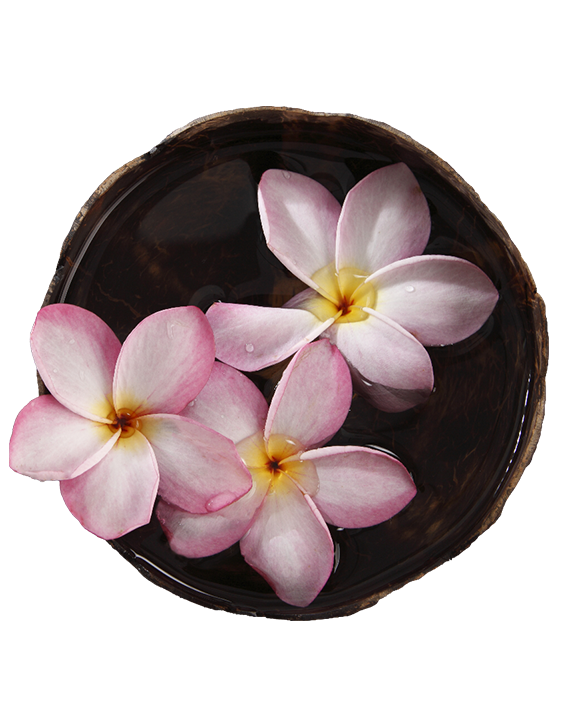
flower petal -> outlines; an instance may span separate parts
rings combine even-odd
[[[337,271],[348,266],[367,272],[373,272],[395,261],[423,253],[428,240],[431,226],[428,204],[414,175],[404,163],[398,163],[374,171],[359,182],[349,191],[344,202],[338,226],[336,258]]]
[[[338,202],[326,188],[316,181],[306,176],[288,171],[272,169],[264,172],[259,185],[258,196],[260,216],[268,247],[289,270],[308,285],[317,288],[311,277],[317,271],[334,262],[336,229],[341,208]]]
[[[97,316],[88,310],[68,304],[53,304],[40,309],[31,334],[32,353],[40,376],[54,397],[67,408],[89,419],[96,420],[105,420],[112,409],[111,401],[112,383],[115,364],[121,348],[119,340],[107,325]]]
[[[159,311],[140,322],[124,342],[117,364],[113,389],[113,396],[116,410],[127,409],[139,415],[153,413],[177,413],[187,405],[201,390],[207,381],[214,361],[214,345],[212,332],[204,314],[197,307],[179,307]]]
[[[343,423],[349,411],[352,395],[350,372],[338,349],[331,345],[328,340],[320,340],[306,346],[296,354],[286,369],[278,385],[270,406],[264,434],[267,440],[272,434],[278,434],[298,442],[304,449],[324,443],[333,436]]]
[[[316,506],[328,522],[343,528],[359,528],[373,526],[389,519],[403,509],[416,494],[416,487],[405,467],[395,458],[385,453],[373,449],[346,446],[321,448],[305,452],[301,457],[302,460],[310,460],[315,464],[319,477],[320,484],[318,493],[312,497]]]
[[[333,566],[334,548],[329,531],[310,497],[301,493],[287,476],[282,474],[278,482],[278,487],[269,491],[257,512],[249,530],[240,542],[241,552],[247,562],[268,581],[280,599],[295,606],[305,607],[313,601],[329,578]]]
[[[310,288],[300,292],[294,296],[284,304],[283,308],[301,309],[311,313],[322,321],[330,321],[329,325],[340,315],[338,306],[322,296],[321,294]]]
[[[121,437],[109,453],[95,467],[73,479],[60,482],[62,495],[69,509],[85,528],[100,537],[107,540],[117,538],[149,522],[157,492],[159,475],[155,457],[149,444],[142,434],[137,432],[129,438]]]
[[[180,414],[212,429],[232,440],[236,444],[263,429],[268,410],[268,406],[263,395],[252,381],[232,367],[219,362],[215,362],[208,382],[196,398]]]
[[[364,309],[369,315],[366,320],[356,322],[335,324],[325,334],[340,350],[348,363],[358,374],[355,380],[359,380],[359,391],[370,388],[370,398],[378,408],[388,411],[400,411],[413,407],[419,401],[425,400],[433,388],[433,371],[429,355],[420,342],[404,329],[389,319],[369,309]],[[382,394],[382,387],[386,389],[387,395]]]
[[[492,313],[498,298],[498,293],[491,281],[483,271],[475,265],[465,260],[449,256],[432,255],[415,257],[395,263],[373,274],[368,280],[378,290],[378,302],[376,308],[382,314],[394,320],[411,333],[425,345],[447,345],[463,340],[478,330]]]
[[[288,358],[304,345],[314,339],[332,323],[332,319],[323,322],[311,313],[300,309],[274,308],[236,304],[214,303],[207,312],[207,318],[214,332],[217,359],[241,370],[254,371],[264,368]]]
[[[16,420],[10,443],[10,465],[15,471],[39,480],[66,480],[78,476],[98,463],[112,448],[120,433],[113,433],[108,425],[94,422],[69,410],[50,395],[43,395],[33,400],[20,412]]]
[[[249,528],[255,512],[263,500],[267,491],[268,482],[262,485],[256,482],[244,497],[218,511],[207,514],[191,514],[160,499],[157,508],[157,516],[168,539],[171,549],[176,553],[191,558],[210,556],[228,548],[241,539]]]
[[[246,494],[252,486],[251,476],[238,454],[232,441],[212,430],[187,418],[173,415],[150,415],[139,419],[139,428],[152,445],[160,472],[160,484],[159,493],[166,501],[192,513],[201,514],[220,509]]]

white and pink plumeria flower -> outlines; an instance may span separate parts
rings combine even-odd
[[[251,478],[230,440],[178,414],[206,385],[214,362],[213,333],[203,313],[193,306],[162,310],[143,320],[121,344],[110,328],[95,314],[73,305],[53,304],[39,311],[30,339],[37,370],[51,393],[35,399],[18,414],[10,444],[10,465],[15,471],[40,480],[60,480],[63,498],[73,515],[91,532],[105,539],[116,538],[149,522],[158,491],[187,510],[199,514],[217,510],[250,491]]]
[[[338,349],[325,340],[309,344],[295,354],[284,373],[269,407],[262,394],[248,378],[229,366],[215,362],[210,379],[198,397],[182,413],[195,421],[210,427],[231,440],[253,476],[253,487],[247,495],[219,511],[200,515],[186,511],[174,502],[158,501],[157,514],[174,552],[193,558],[215,554],[239,541],[242,554],[247,562],[266,579],[283,601],[303,608],[312,602],[327,581],[333,568],[334,546],[326,522],[344,528],[368,527],[389,519],[406,506],[415,495],[416,488],[405,467],[395,458],[378,450],[354,446],[322,447],[340,428],[348,413],[352,396],[350,371]]]
[[[432,228],[428,205],[415,177],[406,165],[399,163],[373,171],[349,191],[342,207],[327,189],[311,178],[284,170],[268,170],[262,176],[258,191],[261,221],[269,249],[299,279],[309,286],[280,309],[237,304],[216,303],[206,312],[215,334],[217,359],[245,371],[259,370],[289,357],[309,341],[327,336],[341,351],[350,366],[357,389],[380,409],[393,412],[405,410],[428,398],[434,385],[431,360],[424,346],[453,344],[475,333],[489,317],[499,296],[490,279],[473,263],[451,256],[423,255]]]

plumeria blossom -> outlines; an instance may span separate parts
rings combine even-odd
[[[422,255],[429,238],[431,224],[428,204],[414,176],[406,165],[399,163],[373,171],[349,191],[342,207],[325,187],[304,175],[280,170],[267,170],[261,178],[258,194],[261,220],[268,247],[293,274],[309,287],[291,299],[282,309],[235,304],[216,303],[206,312],[215,334],[217,358],[241,370],[254,371],[286,359],[308,342],[320,336],[329,338],[340,349],[353,372],[356,387],[378,408],[388,411],[402,411],[426,399],[433,387],[433,372],[430,358],[424,346],[455,344],[477,331],[491,314],[499,295],[488,277],[474,264],[452,256]]]
[[[40,480],[60,480],[62,496],[73,515],[90,531],[104,539],[113,539],[149,522],[158,490],[167,499],[175,497],[178,505],[198,514],[216,510],[244,495],[251,487],[251,478],[229,439],[178,414],[204,388],[214,363],[213,333],[203,313],[193,306],[163,310],[144,319],[121,344],[110,328],[96,314],[69,304],[53,304],[39,311],[31,336],[32,353],[39,373],[52,395],[43,395],[29,403],[18,415],[10,443],[10,466],[16,471]]]
[[[198,422],[209,426],[232,440],[253,477],[253,487],[247,495],[216,512],[200,515],[188,512],[171,502],[159,501],[157,514],[174,551],[190,558],[202,557],[218,553],[238,541],[245,560],[265,578],[284,602],[303,607],[313,601],[328,579],[333,567],[334,549],[327,523],[347,528],[368,527],[390,519],[415,496],[416,488],[404,466],[391,455],[365,447],[322,447],[339,429],[348,413],[352,395],[350,372],[339,350],[325,339],[309,344],[296,353],[286,369],[269,407],[256,386],[238,371],[221,363],[215,363],[210,379],[198,397],[181,413]]]

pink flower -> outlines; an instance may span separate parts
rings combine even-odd
[[[252,481],[230,440],[178,414],[204,387],[214,362],[213,336],[204,314],[193,306],[160,311],[143,320],[121,344],[109,327],[93,313],[75,306],[57,303],[39,311],[31,336],[32,353],[39,372],[50,393],[33,400],[18,414],[10,443],[10,466],[18,472],[40,480],[60,480],[62,495],[70,511],[88,530],[105,539],[116,538],[149,522],[158,490],[167,499],[176,498],[178,505],[198,514],[216,510],[248,492]]]
[[[352,395],[350,372],[337,348],[324,340],[308,345],[296,353],[284,373],[269,408],[263,396],[251,381],[231,367],[216,362],[209,381],[199,396],[183,413],[196,421],[210,426],[232,440],[253,477],[253,487],[247,495],[218,511],[205,515],[189,513],[172,503],[160,501],[156,512],[174,551],[188,557],[203,557],[222,551],[238,541],[245,560],[267,580],[282,600],[293,605],[306,606],[317,596],[332,571],[334,547],[326,522],[346,528],[366,527],[385,521],[400,511],[415,495],[416,489],[410,475],[399,461],[385,453],[363,447],[322,447],[339,429],[348,413]]]
[[[431,225],[428,204],[408,166],[400,163],[373,171],[349,191],[342,207],[325,187],[304,175],[278,170],[265,171],[259,185],[259,210],[268,247],[292,273],[310,287],[290,300],[284,308],[268,308],[236,304],[215,303],[206,314],[214,330],[217,358],[241,370],[258,370],[288,358],[308,342],[318,337],[328,337],[341,351],[351,368],[358,390],[380,409],[394,412],[407,409],[426,399],[433,387],[433,372],[430,358],[424,346],[453,344],[471,335],[480,328],[495,307],[498,294],[488,277],[475,265],[452,256],[422,255],[428,241]]]

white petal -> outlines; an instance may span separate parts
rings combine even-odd
[[[111,449],[121,433],[116,433],[106,424],[98,423],[70,411],[50,395],[42,395],[31,402],[18,414],[10,442],[10,467],[19,473],[41,480],[66,480],[78,476],[98,463]]]
[[[376,310],[396,322],[411,333],[425,345],[445,345],[463,340],[478,330],[491,314],[498,298],[498,293],[491,281],[476,265],[462,259],[448,256],[419,256],[400,261],[375,273],[368,280],[378,291]]]
[[[209,380],[198,396],[180,414],[214,430],[236,443],[263,430],[268,409],[265,398],[252,381],[232,367],[215,361]]]
[[[344,421],[349,411],[352,395],[352,386],[349,369],[338,349],[330,344],[328,340],[320,340],[306,346],[298,352],[289,364],[279,383],[270,406],[264,435],[266,439],[275,434],[289,438],[299,443],[305,449],[325,442],[336,433]]]
[[[282,474],[275,489],[270,491],[256,514],[251,527],[240,543],[241,552],[247,562],[267,580],[281,600],[290,604],[303,607],[311,603],[327,581],[333,568],[334,548],[330,534],[323,520],[311,499],[299,491],[291,480]]]
[[[214,303],[208,311],[207,316],[214,332],[216,351],[216,357],[223,362],[241,370],[254,371],[270,366],[291,356],[304,345],[317,337],[332,323],[332,319],[324,322],[308,311],[297,309],[264,307],[236,304]]]
[[[315,504],[329,523],[345,528],[360,528],[375,525],[387,520],[402,510],[416,494],[416,489],[413,481],[403,464],[388,454],[368,448],[348,446],[320,448],[303,453],[301,458],[312,462],[316,467],[319,477],[319,490],[313,497]]]
[[[269,170],[264,172],[260,182],[258,195],[260,216],[268,247],[293,274],[310,286],[316,288],[311,278],[315,272],[334,262],[336,229],[341,208],[338,202],[327,189],[316,181],[303,175],[287,171],[277,170]]]
[[[382,383],[396,388],[409,389],[425,388],[433,386],[431,361],[425,348],[409,333],[392,321],[366,308],[369,316],[366,320],[357,322],[336,324],[330,328],[330,340],[338,346],[345,358],[369,380]]]
[[[347,267],[353,267],[371,273],[395,261],[422,253],[428,241],[431,225],[428,205],[419,185],[410,169],[401,162],[374,171],[359,182],[347,195],[343,205],[338,227],[336,260],[337,270]]]
[[[192,558],[197,558],[212,555],[228,548],[242,538],[250,526],[255,512],[261,503],[267,491],[267,482],[262,487],[257,482],[246,495],[235,502],[218,511],[205,514],[192,514],[160,500],[157,509],[157,516],[167,536],[171,549],[176,553]]]
[[[421,343],[405,330],[392,321],[369,309],[364,309],[370,314],[366,320],[356,322],[335,324],[325,334],[336,344],[349,364],[358,374],[354,380],[359,382],[358,391],[363,392],[368,384],[371,393],[370,400],[379,408],[389,411],[399,411],[410,408],[427,397],[433,388],[433,371],[429,355]],[[387,395],[373,393],[379,391],[375,384],[386,390]]]
[[[84,527],[96,535],[107,540],[117,538],[149,522],[157,492],[159,475],[155,457],[149,444],[142,434],[137,432],[128,438],[121,437],[100,463],[78,477],[60,483],[62,495],[69,509]]]
[[[41,377],[53,396],[67,408],[87,418],[95,420],[106,420],[113,409],[111,401],[113,375],[116,361],[121,348],[119,340],[107,325],[96,315],[85,309],[67,304],[53,304],[40,309],[31,336],[31,346],[35,362]]]
[[[177,413],[187,405],[201,390],[207,381],[214,361],[214,344],[212,331],[203,313],[197,307],[179,307],[162,310],[141,321],[126,339],[118,359],[114,382],[113,394],[116,410],[127,409],[139,415],[153,413]]]
[[[160,472],[160,494],[166,501],[192,513],[204,513],[217,510],[240,498],[250,490],[252,483],[251,476],[238,454],[233,443],[222,435],[185,417],[170,415],[148,415],[139,420],[140,428],[151,444],[155,454]]]

